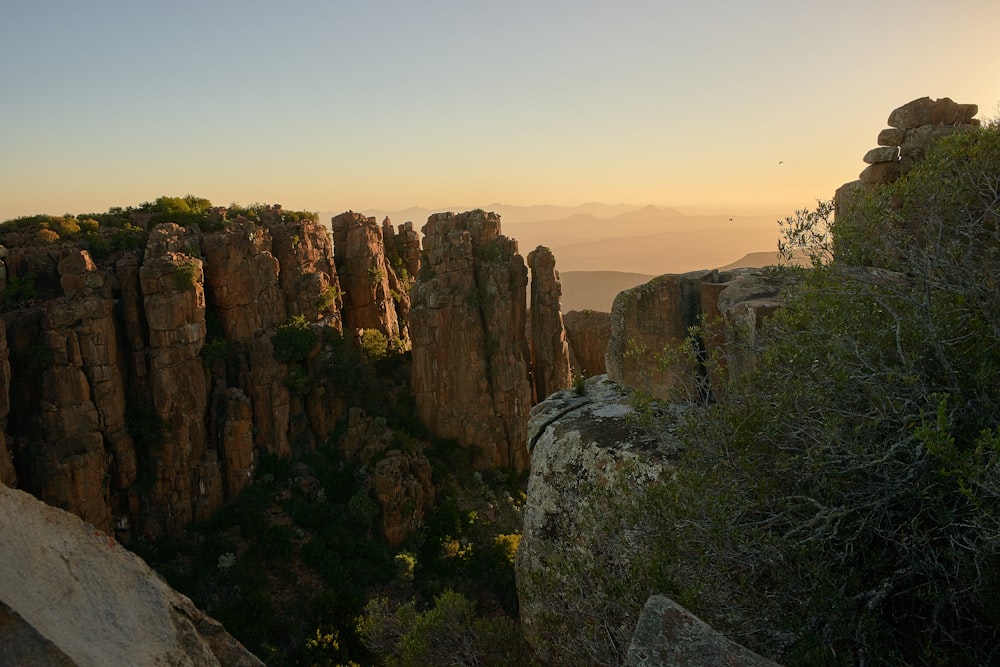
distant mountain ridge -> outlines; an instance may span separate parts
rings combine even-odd
[[[735,257],[776,245],[779,234],[777,222],[779,215],[747,215],[695,212],[664,206],[590,203],[569,207],[547,205],[529,206],[512,206],[496,202],[480,208],[500,214],[504,233],[516,239],[523,256],[541,244],[554,252],[558,271],[608,271],[654,275],[683,272],[726,265]],[[420,229],[433,210],[418,206],[398,211],[370,209],[361,212],[380,221],[388,216],[394,224],[412,221],[416,230]],[[440,210],[464,211],[470,208],[458,206]],[[328,221],[330,216],[324,212],[321,219]]]

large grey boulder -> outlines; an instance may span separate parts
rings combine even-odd
[[[42,503],[27,493],[0,485],[0,612],[0,665],[47,664],[89,666],[128,665],[211,667],[217,666],[254,667],[263,665],[215,621],[198,610],[189,599],[170,588],[145,562],[102,532],[73,515]]]

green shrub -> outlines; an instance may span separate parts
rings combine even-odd
[[[715,404],[692,403],[680,432],[688,447],[679,475],[662,481],[642,503],[648,534],[656,536],[656,556],[648,559],[659,588],[683,601],[706,620],[787,664],[989,664],[1000,638],[1000,609],[994,599],[1000,583],[1000,435],[1000,296],[994,277],[1000,254],[996,192],[1000,191],[1000,127],[958,133],[940,141],[907,176],[865,198],[830,225],[828,204],[792,221],[789,245],[813,259],[813,267],[757,336],[753,365]]]
[[[175,277],[177,288],[181,290],[192,290],[196,288],[200,277],[201,271],[200,263],[195,260],[187,260],[178,264],[175,270]]]
[[[275,358],[285,363],[302,362],[306,359],[318,341],[317,335],[308,324],[302,315],[292,317],[284,324],[277,327],[271,340],[273,345]]]

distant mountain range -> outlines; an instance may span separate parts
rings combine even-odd
[[[480,208],[501,214],[504,233],[518,240],[520,251],[525,256],[538,245],[548,246],[555,255],[558,269],[561,273],[573,271],[597,271],[653,275],[684,272],[727,265],[737,257],[775,247],[779,235],[777,221],[780,214],[743,216],[735,214],[663,207],[620,204],[587,203],[572,207],[546,205],[532,206],[517,206],[494,203]],[[433,210],[417,207],[396,211],[370,209],[361,212],[380,221],[388,216],[395,225],[410,220],[419,231]],[[437,210],[461,211],[476,207],[456,206]],[[323,212],[320,218],[326,221],[335,213]]]

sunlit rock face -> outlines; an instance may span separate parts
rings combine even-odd
[[[401,325],[393,297],[393,283],[399,288],[399,281],[395,271],[387,259],[382,227],[377,224],[375,218],[366,217],[361,214],[348,211],[332,218],[331,223],[334,242],[334,254],[343,295],[343,316],[345,330],[374,329],[391,338],[400,338],[405,330]]]
[[[423,258],[420,277],[411,293],[410,317],[413,340],[412,382],[419,418],[436,437],[453,439],[475,451],[473,462],[477,468],[508,467],[521,471],[528,465],[525,437],[528,411],[533,401],[529,373],[530,355],[525,337],[527,270],[514,240],[501,234],[499,215],[478,210],[459,214],[444,213],[431,216],[423,229]]]
[[[531,274],[530,301],[530,333],[532,378],[534,386],[534,397],[536,401],[542,400],[554,392],[569,387],[572,381],[567,337],[560,306],[561,290],[555,257],[549,249],[543,246],[539,246],[528,255],[528,263]]]
[[[319,222],[286,215],[276,206],[261,211],[261,221],[220,219],[186,227],[167,222],[150,228],[144,245],[103,252],[99,261],[75,242],[44,245],[15,235],[16,247],[0,247],[0,275],[7,284],[31,281],[32,298],[5,302],[0,332],[0,482],[18,486],[124,539],[174,532],[194,520],[205,519],[250,482],[256,460],[265,452],[286,456],[305,453],[330,434],[345,407],[318,382],[302,395],[289,394],[287,365],[275,358],[271,337],[290,315],[302,316],[315,327],[340,330],[338,291],[331,236]],[[136,216],[131,223],[149,227],[149,216]],[[206,344],[215,345],[215,357],[205,356]]]

